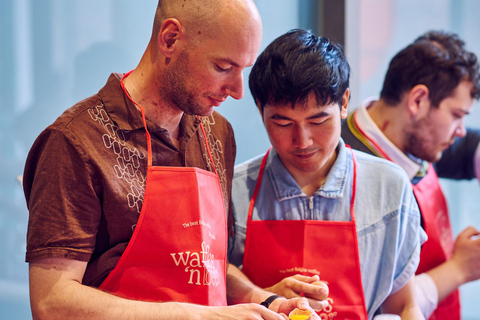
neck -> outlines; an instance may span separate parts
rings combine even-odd
[[[289,171],[297,183],[305,194],[310,197],[323,185],[330,170],[334,163],[336,159],[336,149],[330,158],[319,170],[314,172],[310,172],[306,173],[295,170],[289,170]]]
[[[376,125],[382,132],[395,146],[401,150],[403,150],[404,144],[403,140],[404,134],[404,129],[406,124],[402,110],[403,110],[403,106],[401,104],[395,105],[387,105],[384,101],[380,99],[380,100],[373,102],[367,109],[368,114]]]
[[[145,65],[142,61],[147,61],[150,59],[144,56],[142,60],[135,70],[130,75],[124,79],[125,88],[133,100],[144,109],[145,117],[160,127],[166,129],[169,133],[173,142],[178,138],[179,128],[179,124],[184,112],[180,110],[171,108],[162,100],[159,89],[161,85],[158,75],[154,75],[159,68],[152,64]]]

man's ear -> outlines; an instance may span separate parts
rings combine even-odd
[[[411,116],[415,118],[420,118],[429,112],[430,106],[429,91],[428,87],[422,84],[414,86],[409,92],[408,90],[406,100],[408,110]]]
[[[347,117],[348,113],[348,105],[350,97],[350,90],[351,89],[347,88],[342,97],[342,104],[340,107],[340,113],[341,119],[345,119]]]
[[[161,26],[160,30],[157,36],[157,49],[167,58],[171,58],[174,52],[182,49],[186,42],[186,34],[180,22],[177,19],[171,18],[164,21]]]

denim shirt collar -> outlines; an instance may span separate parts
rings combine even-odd
[[[328,198],[343,198],[344,196],[346,184],[348,180],[349,165],[351,157],[351,155],[345,146],[344,141],[340,138],[339,143],[336,149],[337,153],[337,157],[323,185],[314,193],[317,195]],[[283,164],[279,157],[277,152],[272,148],[268,157],[266,167],[266,173],[271,181],[277,199],[280,202],[287,199],[304,196],[306,195]]]

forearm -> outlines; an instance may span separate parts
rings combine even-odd
[[[401,313],[399,314],[402,320],[425,320],[425,318],[417,305],[409,305],[404,307]]]
[[[422,313],[420,308],[417,303],[415,297],[415,278],[413,277],[398,291],[388,296],[382,305],[381,308],[382,313],[392,314],[396,314],[400,316],[404,320],[424,320],[425,318]]]
[[[96,289],[78,284],[78,286],[72,286],[53,292],[45,299],[36,303],[32,301],[32,311],[33,319],[79,319],[89,319],[93,320],[98,319],[112,319],[116,320],[131,319],[200,319],[202,311],[200,306],[189,304],[172,302],[160,303],[145,302],[123,299],[109,294]]]
[[[434,282],[437,288],[438,294],[438,301],[442,301],[446,297],[452,293],[452,292],[465,282],[462,278],[462,274],[456,265],[454,261],[449,260],[430,270],[425,272],[430,276]]]
[[[419,306],[425,318],[429,318],[433,312],[437,308],[438,302],[438,296],[437,287],[435,283],[431,277],[427,273],[423,273],[416,276],[415,279],[416,298]]]
[[[129,319],[197,319],[204,318],[205,308],[197,305],[171,302],[165,303],[155,303],[130,300],[121,298],[91,287],[80,284],[86,266],[85,262],[63,259],[46,259],[39,262],[31,263],[29,272],[30,290],[30,297],[33,319],[112,319],[116,320]]]
[[[228,304],[249,303],[260,303],[273,294],[267,291],[260,288],[254,284],[235,266],[231,264],[228,264],[227,271],[227,296]]]

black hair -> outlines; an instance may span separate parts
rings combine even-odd
[[[403,94],[418,84],[422,84],[429,88],[429,98],[433,106],[438,107],[441,101],[452,94],[461,81],[466,80],[473,82],[473,88],[471,94],[472,98],[476,99],[480,98],[480,79],[479,64],[475,54],[466,50],[464,42],[456,34],[443,31],[429,31],[419,37],[412,43],[395,55],[389,65],[381,92],[381,97],[387,104],[394,105],[400,102]]]
[[[249,78],[249,85],[252,95],[262,112],[266,105],[292,104],[292,109],[297,104],[306,104],[310,93],[314,92],[318,103],[324,105],[335,103],[341,105],[343,95],[349,86],[349,80],[350,68],[341,46],[326,38],[317,36],[310,30],[293,29],[274,40],[261,54],[257,59],[251,71]]]

